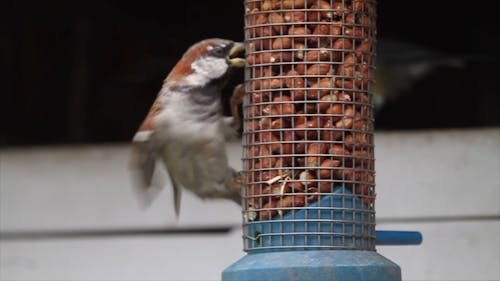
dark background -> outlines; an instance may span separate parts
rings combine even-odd
[[[0,58],[1,64],[0,145],[83,143],[129,141],[148,110],[168,72],[185,50],[195,42],[208,37],[223,37],[243,41],[243,1],[190,1],[102,1],[98,2],[86,1],[3,1],[0,5]],[[500,24],[498,13],[489,1],[459,3],[455,1],[382,1],[378,2],[378,39],[383,40],[389,38],[438,52],[444,56],[472,58],[462,68],[446,67],[437,68],[381,107],[376,116],[376,130],[400,130],[434,128],[452,128],[500,126],[499,74]],[[243,79],[240,73],[236,79]]]

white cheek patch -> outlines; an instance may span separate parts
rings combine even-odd
[[[186,77],[187,80],[191,80],[195,84],[206,84],[210,81],[221,77],[225,74],[228,68],[228,65],[225,58],[206,57],[201,59],[197,60],[190,65],[194,71],[194,72]]]

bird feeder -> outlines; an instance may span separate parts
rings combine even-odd
[[[223,272],[222,280],[402,280],[399,266],[376,253],[375,208],[374,124],[372,98],[374,87],[376,32],[376,3],[372,0],[245,0],[245,37],[247,61],[245,72],[245,96],[243,104],[244,127],[243,132],[243,170],[246,177],[246,184],[242,191],[243,231],[244,249],[248,254]]]

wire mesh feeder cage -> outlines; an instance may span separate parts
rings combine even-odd
[[[376,32],[375,1],[365,0],[256,0],[245,0],[245,36],[248,66],[245,73],[245,83],[243,157],[243,166],[247,176],[247,184],[243,192],[243,226],[245,251],[292,249],[342,249],[375,250],[375,218],[374,211],[375,185],[372,94],[374,87],[374,71]]]
[[[374,280],[401,281],[401,270],[399,266],[376,252],[375,245],[400,245],[421,244],[421,233],[409,232],[375,231],[375,179],[373,133],[374,127],[372,98],[374,86],[376,31],[376,4],[374,0],[245,0],[245,35],[247,62],[245,73],[245,98],[243,104],[244,125],[243,134],[243,168],[246,181],[242,191],[243,233],[245,256],[223,271],[221,280]]]

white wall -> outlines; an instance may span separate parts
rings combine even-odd
[[[500,128],[489,129],[380,133],[376,135],[377,206],[377,229],[419,230],[424,234],[424,243],[419,246],[380,246],[377,251],[402,266],[404,280],[500,280]],[[240,225],[240,208],[231,202],[215,201],[201,201],[185,192],[183,197],[180,220],[175,223],[169,190],[165,190],[149,210],[141,210],[137,205],[127,172],[128,144],[111,145],[16,148],[0,149],[0,228],[2,232],[13,231],[84,229],[149,228],[221,225]],[[218,280],[222,270],[243,255],[240,227],[227,234],[198,236],[176,235],[156,236],[64,238],[57,239],[0,240],[0,280]],[[231,162],[237,169],[240,165],[241,153],[236,143],[230,147]]]

